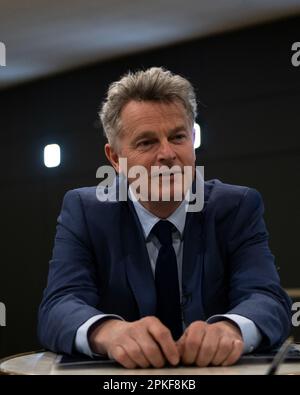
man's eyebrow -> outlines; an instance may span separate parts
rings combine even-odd
[[[187,130],[186,126],[182,125],[176,127],[175,128],[170,130],[169,133],[172,134],[173,134],[180,131],[182,132],[183,131],[187,131]]]
[[[133,138],[132,142],[134,143],[141,139],[146,138],[151,138],[155,137],[156,133],[154,131],[150,131],[151,130],[147,131],[144,131],[138,134],[138,135]]]
[[[156,131],[146,130],[141,132],[135,137],[134,136],[133,142],[135,142],[143,138],[151,138],[156,136]],[[176,126],[176,127],[168,131],[168,134],[172,135],[180,131],[186,131],[186,126],[182,125],[178,126]]]

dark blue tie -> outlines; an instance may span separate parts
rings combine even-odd
[[[180,299],[177,262],[176,256],[172,242],[172,230],[176,228],[167,220],[161,220],[153,227],[152,232],[158,239],[161,245],[156,263],[155,278],[157,301],[156,316],[160,319],[162,323],[170,329],[170,330],[175,341],[182,335],[182,325]]]

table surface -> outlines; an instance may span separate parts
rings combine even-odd
[[[160,369],[126,369],[116,364],[95,364],[61,367],[57,365],[60,355],[50,352],[35,352],[8,357],[0,361],[0,374],[37,375],[262,375],[266,374],[270,364],[265,362],[254,362],[239,361],[236,365],[228,367],[206,367],[204,368],[179,366],[175,368],[171,367]],[[300,362],[291,362],[282,364],[277,373],[287,375],[300,375]]]

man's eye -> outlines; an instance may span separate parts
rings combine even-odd
[[[152,141],[148,140],[144,140],[137,143],[137,145],[138,147],[145,148],[151,145],[152,143]]]
[[[182,140],[186,137],[185,134],[178,134],[174,136],[173,139],[178,141]]]

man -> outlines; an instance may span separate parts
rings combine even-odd
[[[168,201],[162,200],[165,184],[159,175],[155,199],[138,199],[134,199],[138,194],[133,187],[136,177],[128,177],[130,199],[114,202],[98,201],[96,188],[84,188],[68,192],[65,197],[58,224],[48,283],[39,312],[39,336],[42,344],[53,351],[71,354],[79,352],[92,356],[99,354],[107,355],[128,368],[184,364],[201,366],[234,364],[245,353],[279,346],[290,332],[290,300],[280,286],[273,258],[268,246],[268,237],[263,218],[263,203],[258,192],[249,188],[224,184],[217,180],[204,182],[204,205],[199,212],[188,212],[185,197],[190,185],[185,183],[179,199],[175,199],[176,189],[184,184],[171,175]],[[159,68],[153,68],[128,75],[111,85],[100,115],[108,141],[105,147],[106,156],[116,171],[122,174],[121,159],[126,158],[128,171],[141,165],[148,175],[146,183],[151,184],[152,167],[169,169],[175,166],[183,173],[189,167],[195,175],[194,133],[193,128],[196,115],[196,101],[193,88],[186,79]]]

